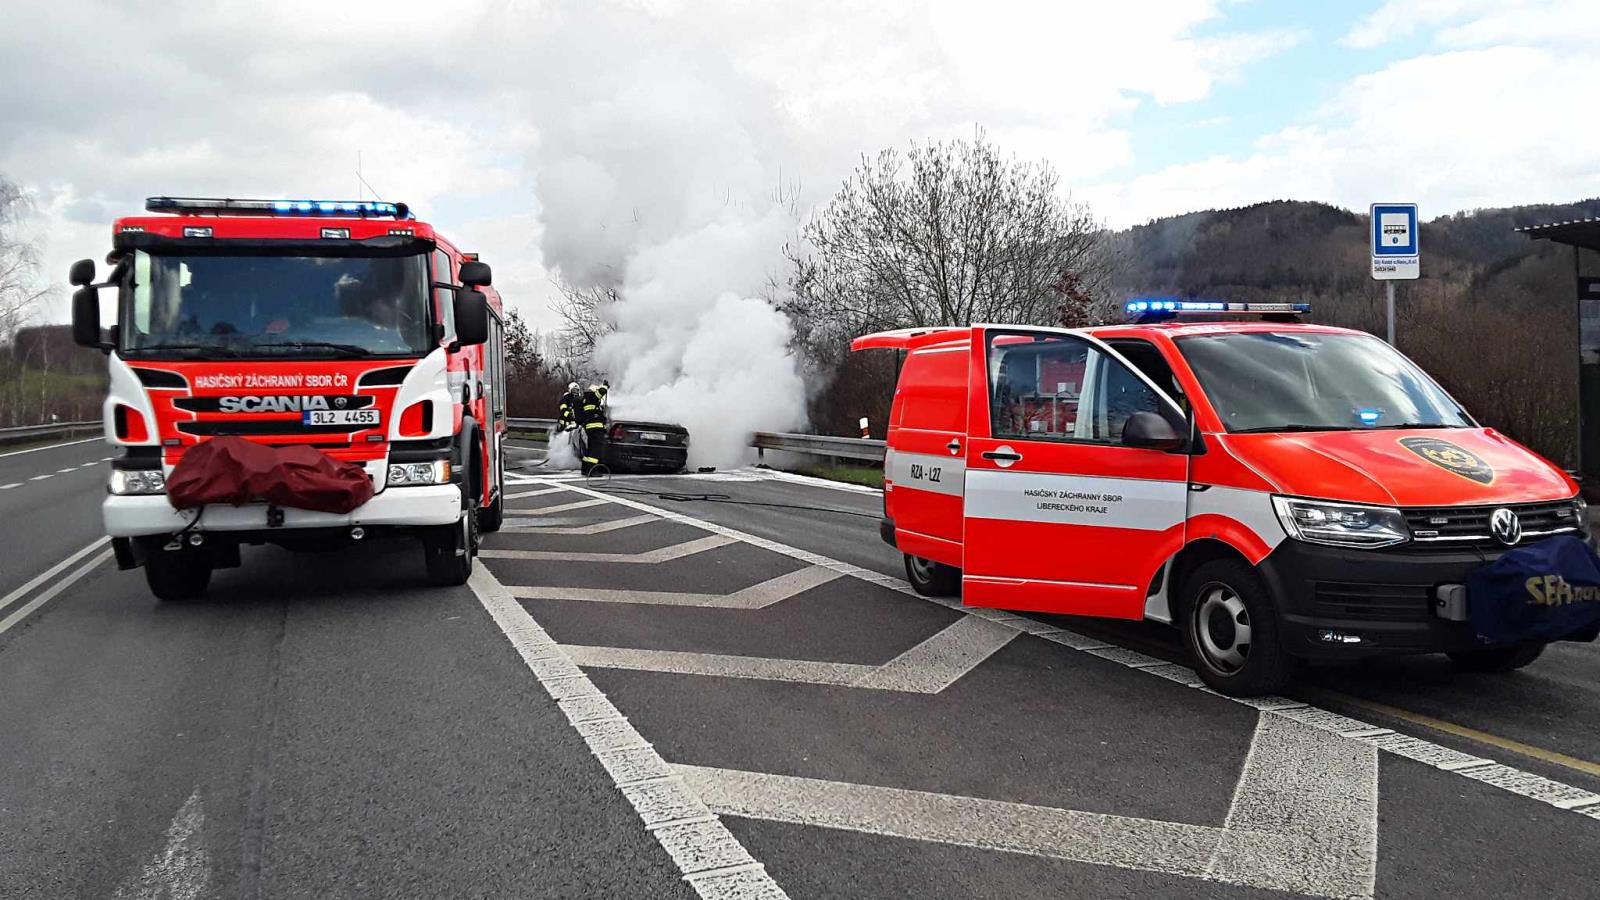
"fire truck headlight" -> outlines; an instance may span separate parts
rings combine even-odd
[[[133,470],[113,469],[110,476],[109,489],[113,495],[144,495],[165,493],[164,475],[161,469],[147,470]]]
[[[1278,519],[1289,536],[1306,542],[1333,546],[1374,548],[1394,545],[1410,540],[1410,532],[1404,517],[1399,510],[1391,507],[1368,506],[1274,496],[1273,503]]]
[[[400,463],[389,465],[387,483],[392,486],[434,485],[448,483],[451,477],[451,463],[447,460],[437,460],[428,462],[412,463]]]

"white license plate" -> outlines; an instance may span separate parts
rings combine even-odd
[[[303,424],[310,426],[357,426],[368,427],[380,425],[380,411],[373,409],[363,409],[361,410],[309,410],[303,412]]]
[[[665,433],[655,432],[640,432],[641,439],[646,441],[663,442],[667,441],[668,437]]]

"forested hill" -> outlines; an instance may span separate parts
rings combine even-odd
[[[1434,374],[1483,421],[1500,428],[1556,460],[1571,464],[1575,457],[1576,386],[1576,320],[1571,249],[1516,233],[1516,227],[1600,216],[1600,198],[1570,204],[1522,206],[1460,213],[1425,221],[1421,227],[1422,279],[1399,283],[1397,345]],[[1277,201],[1233,209],[1196,212],[1156,220],[1112,236],[1115,265],[1110,287],[1112,297],[1169,296],[1232,300],[1304,301],[1313,304],[1312,320],[1383,333],[1383,287],[1369,277],[1367,214],[1313,202]]]

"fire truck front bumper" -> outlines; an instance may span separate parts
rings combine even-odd
[[[256,532],[365,526],[423,526],[451,524],[459,520],[462,510],[460,489],[456,484],[393,487],[376,494],[366,503],[346,515],[289,508],[275,508],[261,502],[241,506],[207,505],[191,532]],[[196,512],[174,510],[165,494],[155,495],[109,495],[101,506],[107,533],[113,538],[173,534],[191,525]]]

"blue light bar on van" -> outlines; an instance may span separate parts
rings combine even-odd
[[[1130,316],[1144,320],[1165,319],[1189,315],[1241,314],[1270,315],[1276,316],[1308,314],[1311,306],[1305,303],[1258,303],[1193,300],[1139,299],[1126,302],[1125,309]]]
[[[181,214],[188,213],[200,213],[312,217],[327,216],[406,219],[411,217],[407,204],[374,201],[284,200],[252,200],[246,199],[153,197],[147,199],[146,210],[152,212]]]

